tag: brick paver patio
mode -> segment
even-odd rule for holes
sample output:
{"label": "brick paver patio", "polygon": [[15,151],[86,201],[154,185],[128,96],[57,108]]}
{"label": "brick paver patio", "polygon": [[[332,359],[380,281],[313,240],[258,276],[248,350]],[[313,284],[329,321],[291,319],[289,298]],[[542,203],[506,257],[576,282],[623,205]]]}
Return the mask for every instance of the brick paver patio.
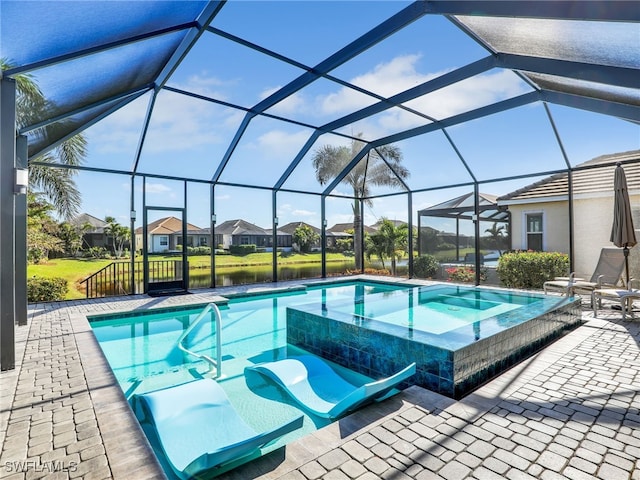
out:
{"label": "brick paver patio", "polygon": [[[380,404],[373,405],[221,477],[242,480],[254,478],[302,480],[321,479],[491,479],[640,479],[640,320],[622,320],[621,312],[606,308],[595,320],[590,310],[584,309],[585,324],[458,402],[415,386]],[[52,478],[121,479],[164,478],[162,472],[92,334],[85,314],[211,301],[227,289],[199,291],[194,295],[160,298],[141,296],[33,305],[29,307],[29,324],[16,330],[18,360],[16,370],[0,373],[0,479]]]}

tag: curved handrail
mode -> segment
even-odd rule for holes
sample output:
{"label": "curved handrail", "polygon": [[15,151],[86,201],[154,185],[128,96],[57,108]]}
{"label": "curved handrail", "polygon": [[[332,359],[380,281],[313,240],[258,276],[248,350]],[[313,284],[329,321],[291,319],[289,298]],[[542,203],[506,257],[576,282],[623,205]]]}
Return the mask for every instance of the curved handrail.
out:
{"label": "curved handrail", "polygon": [[[209,372],[215,367],[216,369],[216,378],[221,377],[221,363],[222,359],[221,350],[221,315],[216,303],[209,303],[198,316],[187,328],[182,334],[178,340],[177,345],[179,349],[188,354],[204,360],[209,364]],[[194,352],[183,345],[183,342],[189,334],[212,309],[215,317],[216,335],[216,361],[207,355]]]}

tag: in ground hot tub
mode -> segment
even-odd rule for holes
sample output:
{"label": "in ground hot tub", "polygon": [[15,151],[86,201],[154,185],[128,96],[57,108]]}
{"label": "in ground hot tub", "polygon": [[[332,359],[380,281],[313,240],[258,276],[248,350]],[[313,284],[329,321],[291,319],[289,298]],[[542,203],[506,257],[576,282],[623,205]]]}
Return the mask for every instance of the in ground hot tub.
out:
{"label": "in ground hot tub", "polygon": [[481,287],[443,285],[439,286],[422,286],[358,297],[353,301],[325,298],[321,301],[287,308],[287,342],[374,378],[391,375],[413,362],[417,362],[417,373],[409,382],[453,398],[460,398],[487,381],[538,350],[581,322],[580,299]]}

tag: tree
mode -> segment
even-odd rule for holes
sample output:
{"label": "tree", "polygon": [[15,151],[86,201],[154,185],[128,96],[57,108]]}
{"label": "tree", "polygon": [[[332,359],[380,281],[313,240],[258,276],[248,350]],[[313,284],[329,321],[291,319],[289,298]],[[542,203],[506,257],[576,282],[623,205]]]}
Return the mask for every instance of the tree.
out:
{"label": "tree", "polygon": [[380,227],[376,233],[369,236],[370,240],[369,245],[374,253],[380,258],[383,268],[385,268],[384,259],[388,258],[391,262],[391,271],[392,275],[396,275],[397,260],[402,258],[407,254],[408,248],[408,238],[409,232],[408,225],[404,224],[397,226],[388,219],[383,218]]}
{"label": "tree", "polygon": [[58,237],[63,241],[65,254],[72,256],[77,256],[78,252],[82,249],[84,234],[92,228],[90,224],[86,223],[80,226],[72,224],[68,222],[64,222],[59,225]]}
{"label": "tree", "polygon": [[[75,170],[66,168],[58,168],[29,164],[29,186],[31,190],[38,191],[44,194],[52,207],[63,218],[71,218],[78,214],[81,203],[81,197],[74,180]],[[44,115],[41,114],[54,106],[44,96],[33,76],[29,74],[19,74],[15,76],[17,93],[16,106],[16,117],[18,129],[33,124]],[[33,160],[53,165],[78,166],[82,164],[87,155],[86,140],[82,134],[77,134],[50,151],[43,154]],[[53,124],[41,127],[35,131],[36,136],[45,137],[51,135],[58,139],[57,131],[68,128],[65,121],[60,121]],[[0,58],[0,67],[3,71],[14,67],[6,58]]]}
{"label": "tree", "polygon": [[[386,145],[369,151],[365,157],[345,176],[342,182],[352,188],[354,200],[352,206],[354,222],[354,251],[356,262],[356,269],[361,269],[362,247],[363,243],[362,228],[361,203],[371,206],[372,202],[368,197],[370,193],[370,186],[402,186],[401,180],[408,178],[409,172],[402,164],[402,154],[399,148],[393,145]],[[353,139],[350,146],[340,146],[324,145],[314,152],[312,162],[316,174],[316,178],[321,185],[325,185],[337,177],[364,146],[364,141]],[[361,138],[362,134],[357,135]]]}
{"label": "tree", "polygon": [[58,230],[58,225],[52,217],[53,206],[43,198],[41,194],[29,193],[27,199],[28,210],[29,214],[27,220],[27,255],[28,261],[36,264],[48,259],[50,252],[64,252],[64,242],[57,236]]}
{"label": "tree", "polygon": [[301,252],[309,252],[313,244],[317,243],[321,236],[315,232],[310,226],[306,225],[299,225],[294,231],[292,236],[293,238],[293,242],[298,245]]}
{"label": "tree", "polygon": [[504,239],[505,225],[498,225],[495,221],[490,228],[486,228],[484,232],[489,234],[489,241],[492,246],[500,251],[501,247],[502,240]]}
{"label": "tree", "polygon": [[423,254],[432,254],[436,252],[438,248],[439,240],[438,235],[439,231],[431,227],[427,226],[422,226],[420,230],[420,242],[419,251]]}
{"label": "tree", "polygon": [[121,257],[124,249],[124,245],[130,236],[129,232],[130,232],[129,228],[123,226],[117,223],[115,217],[108,216],[104,218],[107,225],[104,230],[107,235],[111,237],[113,245],[114,253],[117,259]]}

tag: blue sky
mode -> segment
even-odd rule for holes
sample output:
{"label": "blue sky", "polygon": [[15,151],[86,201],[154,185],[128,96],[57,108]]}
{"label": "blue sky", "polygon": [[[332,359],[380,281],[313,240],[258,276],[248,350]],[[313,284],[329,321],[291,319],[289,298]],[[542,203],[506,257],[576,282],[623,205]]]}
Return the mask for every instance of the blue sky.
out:
{"label": "blue sky", "polygon": [[[254,42],[309,66],[313,66],[405,6],[407,2],[252,2],[228,2],[211,26]],[[395,94],[486,56],[487,52],[445,18],[427,16],[331,72],[333,76],[382,96]],[[243,118],[244,112],[163,90],[158,97],[139,164],[139,171],[190,177],[210,180]],[[450,128],[447,132],[479,181],[564,168],[564,160],[542,104],[533,104]],[[265,56],[208,32],[175,72],[167,85],[250,108],[302,73],[301,69]],[[248,127],[221,178],[223,182],[272,186],[312,133],[312,129],[268,118],[255,118]],[[612,117],[551,105],[550,109],[570,160],[574,165],[600,155],[640,148],[640,127]],[[511,71],[493,70],[407,103],[407,107],[439,119],[531,91],[530,87]],[[85,131],[89,144],[88,166],[126,170],[132,166],[149,99],[148,94]],[[270,109],[268,113],[319,126],[377,102],[375,98],[322,78]],[[413,189],[443,186],[472,180],[444,135],[440,131],[396,143],[411,174],[406,183]],[[128,225],[130,177],[81,172],[76,179],[83,195],[83,211],[100,218],[109,215]],[[241,218],[264,227],[271,227],[271,191],[218,186],[214,197],[218,221]],[[372,140],[428,123],[427,119],[397,108],[345,127],[339,132]],[[318,196],[283,193],[278,196],[277,211],[281,226],[291,221],[304,221],[320,227],[320,202]],[[322,145],[347,145],[349,140],[329,133],[321,137],[285,184],[285,188],[320,192],[325,188],[316,182],[310,155]],[[148,205],[183,207],[185,195],[181,183],[149,178],[146,187]],[[365,222],[370,224],[383,217],[407,221],[407,196],[384,197],[365,209]],[[187,194],[188,221],[202,227],[208,226],[209,200],[207,185],[191,184]],[[413,200],[414,224],[416,211],[467,192],[467,187],[415,194]],[[328,198],[326,207],[329,225],[352,221],[350,200]],[[530,179],[481,185],[481,192],[501,195],[538,179]],[[141,181],[136,182],[136,209],[141,220]],[[349,194],[348,186],[339,185],[334,194]],[[381,186],[373,191],[386,194],[390,189]],[[452,231],[454,225],[444,223],[439,228]]]}

